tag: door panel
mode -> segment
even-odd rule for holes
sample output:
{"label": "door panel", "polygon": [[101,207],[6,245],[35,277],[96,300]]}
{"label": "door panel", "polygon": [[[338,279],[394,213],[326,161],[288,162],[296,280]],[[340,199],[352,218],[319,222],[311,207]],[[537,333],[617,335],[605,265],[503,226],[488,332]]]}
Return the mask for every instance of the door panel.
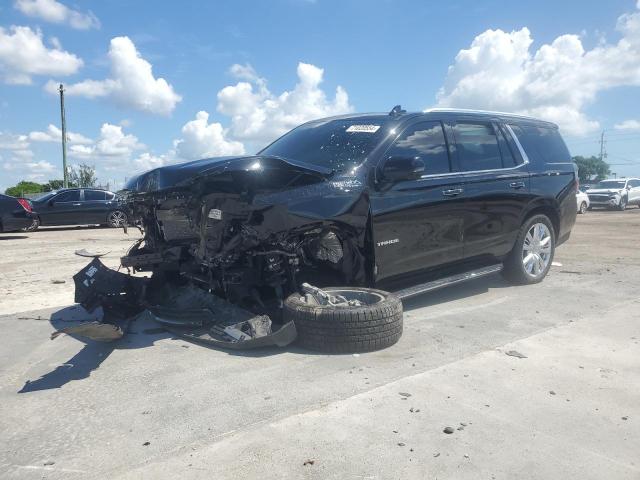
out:
{"label": "door panel", "polygon": [[52,204],[47,204],[47,209],[46,213],[43,217],[46,224],[51,225],[67,225],[76,224],[78,219],[80,210],[82,205],[80,199],[80,190],[70,190],[59,194],[52,199]]}
{"label": "door panel", "polygon": [[83,223],[97,224],[101,224],[105,223],[110,206],[106,200],[106,191],[85,189],[84,191],[83,212]]}
{"label": "door panel", "polygon": [[525,164],[524,165],[511,171],[498,172],[479,174],[467,174],[463,183],[465,194],[464,258],[469,258],[488,255],[498,257],[506,255],[511,249],[519,231],[522,214],[531,198],[529,173]]}
{"label": "door panel", "polygon": [[450,124],[456,147],[455,168],[460,171],[462,185],[465,191],[464,252],[464,259],[485,256],[502,257],[510,251],[518,234],[523,213],[530,200],[530,175],[527,165],[506,128],[493,121],[479,121],[475,119],[461,119]]}
{"label": "door panel", "polygon": [[463,254],[464,192],[454,196],[445,196],[443,191],[460,189],[460,186],[451,179],[434,177],[413,181],[400,182],[387,191],[373,193],[371,197],[375,255],[377,267],[377,280],[458,261]]}
{"label": "door panel", "polygon": [[[451,175],[451,167],[449,145],[444,132],[443,124],[439,121],[418,121],[406,127],[384,154],[382,163],[379,169],[381,181],[371,195],[374,244],[378,280],[461,260],[463,252],[463,191],[456,183],[455,175]],[[384,181],[384,166],[386,161],[393,158],[408,159],[412,165],[416,162],[425,168],[420,178],[413,173],[404,180],[389,184]]]}

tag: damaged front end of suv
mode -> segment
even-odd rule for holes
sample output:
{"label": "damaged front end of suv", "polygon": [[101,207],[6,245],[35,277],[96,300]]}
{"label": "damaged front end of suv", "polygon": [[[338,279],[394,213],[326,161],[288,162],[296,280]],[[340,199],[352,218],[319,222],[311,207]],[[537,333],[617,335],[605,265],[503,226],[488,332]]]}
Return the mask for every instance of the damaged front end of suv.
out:
{"label": "damaged front end of suv", "polygon": [[122,259],[122,265],[137,272],[152,271],[154,278],[176,284],[190,283],[243,308],[277,315],[286,297],[306,282],[316,285],[367,285],[373,266],[368,264],[370,243],[368,237],[369,202],[361,179],[356,175],[336,175],[329,169],[268,155],[217,158],[155,169],[132,179],[126,186],[126,200],[130,216],[145,234]]}

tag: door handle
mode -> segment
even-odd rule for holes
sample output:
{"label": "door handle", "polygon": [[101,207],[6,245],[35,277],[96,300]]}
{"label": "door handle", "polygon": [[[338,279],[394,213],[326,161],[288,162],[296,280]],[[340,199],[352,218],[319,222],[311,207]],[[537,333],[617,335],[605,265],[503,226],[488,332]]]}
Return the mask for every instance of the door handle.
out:
{"label": "door handle", "polygon": [[81,206],[81,203],[73,203],[73,206]]}
{"label": "door handle", "polygon": [[452,189],[446,189],[442,192],[444,196],[450,196],[448,197],[457,196],[463,193],[464,190],[461,188],[454,188]]}
{"label": "door handle", "polygon": [[513,182],[509,184],[509,187],[515,189],[520,189],[525,187],[525,183],[521,181],[517,181],[519,182]]}

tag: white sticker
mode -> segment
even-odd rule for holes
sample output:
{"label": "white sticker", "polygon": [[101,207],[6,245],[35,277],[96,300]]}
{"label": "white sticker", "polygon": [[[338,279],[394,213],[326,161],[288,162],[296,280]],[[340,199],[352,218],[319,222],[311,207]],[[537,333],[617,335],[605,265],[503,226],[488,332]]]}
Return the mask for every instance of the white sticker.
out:
{"label": "white sticker", "polygon": [[346,132],[351,132],[370,133],[374,133],[381,127],[378,125],[350,125],[346,130]]}
{"label": "white sticker", "polygon": [[222,218],[222,211],[218,209],[211,209],[208,214],[208,217],[212,219],[221,220]]}

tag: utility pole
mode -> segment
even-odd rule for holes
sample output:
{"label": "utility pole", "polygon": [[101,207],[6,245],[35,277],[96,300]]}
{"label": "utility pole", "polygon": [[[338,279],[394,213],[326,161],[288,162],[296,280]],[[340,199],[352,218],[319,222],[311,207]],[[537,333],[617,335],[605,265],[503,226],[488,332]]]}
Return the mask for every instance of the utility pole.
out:
{"label": "utility pole", "polygon": [[600,145],[600,153],[599,157],[600,161],[603,161],[605,157],[606,159],[605,146],[604,136],[605,134],[605,130],[603,130],[601,134]]}
{"label": "utility pole", "polygon": [[60,97],[61,119],[62,143],[63,171],[63,187],[68,189],[68,176],[66,156],[66,122],[65,118],[64,97],[64,91],[63,84],[59,84],[59,89]]}

